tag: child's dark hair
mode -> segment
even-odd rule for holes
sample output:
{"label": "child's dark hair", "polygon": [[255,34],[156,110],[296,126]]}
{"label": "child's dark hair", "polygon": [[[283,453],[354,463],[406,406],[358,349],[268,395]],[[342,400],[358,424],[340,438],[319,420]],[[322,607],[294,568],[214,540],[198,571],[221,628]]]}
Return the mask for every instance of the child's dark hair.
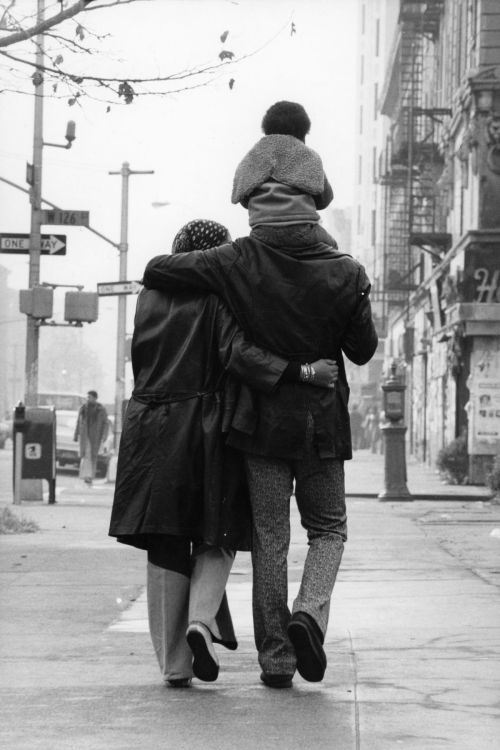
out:
{"label": "child's dark hair", "polygon": [[297,103],[286,101],[279,101],[271,106],[266,112],[262,121],[262,129],[265,135],[277,134],[290,135],[304,142],[311,126],[310,120],[303,106]]}

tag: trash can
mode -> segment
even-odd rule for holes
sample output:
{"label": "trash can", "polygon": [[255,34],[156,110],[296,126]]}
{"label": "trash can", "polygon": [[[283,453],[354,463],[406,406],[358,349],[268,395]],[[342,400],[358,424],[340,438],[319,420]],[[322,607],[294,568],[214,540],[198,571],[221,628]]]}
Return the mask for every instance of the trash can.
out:
{"label": "trash can", "polygon": [[46,479],[49,486],[49,504],[55,503],[56,461],[56,413],[54,407],[26,407],[21,403],[14,409],[13,434],[14,504],[20,504],[21,492],[21,479]]}

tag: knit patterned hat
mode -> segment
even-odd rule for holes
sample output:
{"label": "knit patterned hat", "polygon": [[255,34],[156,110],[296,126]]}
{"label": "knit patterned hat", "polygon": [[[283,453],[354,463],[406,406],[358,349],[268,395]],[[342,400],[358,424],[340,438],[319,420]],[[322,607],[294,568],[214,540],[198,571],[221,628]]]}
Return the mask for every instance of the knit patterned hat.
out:
{"label": "knit patterned hat", "polygon": [[193,220],[182,227],[176,235],[173,241],[172,248],[172,253],[176,253],[189,252],[195,250],[203,250],[218,246],[228,240],[229,233],[226,227],[214,221],[208,220]]}

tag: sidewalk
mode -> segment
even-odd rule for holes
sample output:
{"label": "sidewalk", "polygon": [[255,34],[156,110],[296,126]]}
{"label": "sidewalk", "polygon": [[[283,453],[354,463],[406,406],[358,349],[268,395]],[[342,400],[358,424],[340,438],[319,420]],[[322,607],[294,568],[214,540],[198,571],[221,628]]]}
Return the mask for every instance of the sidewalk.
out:
{"label": "sidewalk", "polygon": [[[144,557],[140,552],[122,547],[106,536],[113,488],[103,483],[94,489],[59,493],[57,505],[25,504],[10,509],[40,523],[39,533],[0,537],[0,578],[2,594],[0,629],[0,696],[3,714],[0,745],[8,750],[136,750],[265,750],[314,748],[318,750],[445,750],[495,750],[499,745],[498,687],[500,674],[500,600],[499,595],[500,507],[489,503],[442,500],[396,503],[349,497],[349,539],[335,592],[326,644],[328,667],[323,683],[305,683],[297,674],[292,690],[273,691],[260,684],[251,623],[251,556],[238,554],[230,579],[228,593],[240,645],[236,652],[219,651],[222,672],[217,683],[200,684],[183,692],[162,687],[147,632]],[[295,594],[307,546],[294,508],[290,557],[290,597]],[[359,454],[350,482],[361,488],[360,475],[370,464],[370,457]]]}
{"label": "sidewalk", "polygon": [[[445,484],[436,471],[410,457],[407,460],[407,486],[413,500],[441,499],[470,501],[491,499],[491,491],[486,486],[458,485]],[[384,487],[384,455],[372,453],[368,450],[361,450],[353,452],[353,460],[345,462],[346,492],[347,496],[368,497],[377,497],[379,493]]]}

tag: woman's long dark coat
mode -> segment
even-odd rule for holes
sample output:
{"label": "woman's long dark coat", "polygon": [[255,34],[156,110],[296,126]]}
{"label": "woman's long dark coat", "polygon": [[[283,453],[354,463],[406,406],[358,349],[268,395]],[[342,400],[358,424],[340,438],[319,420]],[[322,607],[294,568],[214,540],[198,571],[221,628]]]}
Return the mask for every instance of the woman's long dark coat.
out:
{"label": "woman's long dark coat", "polygon": [[286,366],[286,361],[247,343],[224,304],[215,296],[189,292],[176,295],[145,289],[139,294],[132,345],[132,360],[135,382],[134,393],[128,407],[120,443],[115,493],[109,534],[124,542],[146,549],[151,535],[163,534],[181,536],[232,549],[249,549],[250,514],[241,456],[239,452],[224,448],[223,421],[231,406],[225,367],[244,378],[254,387],[269,391],[275,387]]}

